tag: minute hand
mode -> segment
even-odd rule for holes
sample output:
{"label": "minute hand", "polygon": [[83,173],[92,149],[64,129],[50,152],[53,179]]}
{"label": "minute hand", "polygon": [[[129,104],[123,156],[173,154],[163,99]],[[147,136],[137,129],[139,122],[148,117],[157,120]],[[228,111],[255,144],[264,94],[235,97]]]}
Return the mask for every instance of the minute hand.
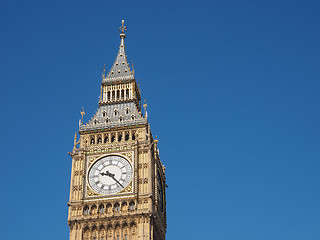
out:
{"label": "minute hand", "polygon": [[124,188],[124,187],[114,176],[114,175],[109,176],[114,180],[121,186]]}

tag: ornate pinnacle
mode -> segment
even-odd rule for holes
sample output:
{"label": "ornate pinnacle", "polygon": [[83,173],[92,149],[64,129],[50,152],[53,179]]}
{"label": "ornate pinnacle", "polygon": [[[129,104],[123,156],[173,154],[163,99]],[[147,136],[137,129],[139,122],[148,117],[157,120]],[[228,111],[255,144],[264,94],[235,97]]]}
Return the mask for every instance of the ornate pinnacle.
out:
{"label": "ornate pinnacle", "polygon": [[102,69],[103,70],[102,74],[102,78],[105,78],[105,70],[106,72],[105,63]]}
{"label": "ornate pinnacle", "polygon": [[75,131],[74,140],[74,145],[73,150],[77,149],[76,148],[77,142],[77,134]]}
{"label": "ornate pinnacle", "polygon": [[82,107],[82,111],[80,111],[80,113],[82,117],[82,121],[81,121],[83,124],[83,116],[85,115],[84,108],[85,107]]}
{"label": "ornate pinnacle", "polygon": [[144,100],[144,104],[143,105],[145,113],[145,118],[147,118],[147,105],[146,100]]}
{"label": "ornate pinnacle", "polygon": [[133,75],[135,71],[134,66],[135,68],[134,61],[133,59],[132,62],[132,66],[131,64],[133,73]]}
{"label": "ornate pinnacle", "polygon": [[124,20],[122,20],[122,25],[120,28],[119,26],[120,38],[125,38],[125,33],[127,30],[127,29],[124,25]]}
{"label": "ornate pinnacle", "polygon": [[75,131],[74,142],[73,152],[76,150],[77,146],[80,142],[80,138],[78,142],[77,140],[77,134]]}

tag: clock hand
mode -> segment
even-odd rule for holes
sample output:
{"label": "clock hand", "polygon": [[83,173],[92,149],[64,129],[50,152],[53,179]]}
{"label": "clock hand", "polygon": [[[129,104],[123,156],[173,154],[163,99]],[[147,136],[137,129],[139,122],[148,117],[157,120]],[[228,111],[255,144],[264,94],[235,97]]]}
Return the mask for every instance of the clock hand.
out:
{"label": "clock hand", "polygon": [[121,186],[124,188],[124,186],[115,178],[115,174],[110,173],[109,171],[106,171],[106,173],[103,173],[103,172],[99,174],[103,176],[105,175],[110,177],[114,180]]}
{"label": "clock hand", "polygon": [[124,188],[124,186],[113,176],[115,175],[110,173],[110,175],[109,176],[114,180],[121,186]]}
{"label": "clock hand", "polygon": [[112,177],[109,175],[112,175],[107,169],[106,173],[101,172],[100,175],[105,176],[109,176]]}

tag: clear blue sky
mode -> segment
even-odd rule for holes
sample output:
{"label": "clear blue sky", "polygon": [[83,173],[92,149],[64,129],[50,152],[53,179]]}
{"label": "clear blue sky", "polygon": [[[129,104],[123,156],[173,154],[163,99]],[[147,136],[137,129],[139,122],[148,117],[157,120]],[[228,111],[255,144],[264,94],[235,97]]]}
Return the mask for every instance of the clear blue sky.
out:
{"label": "clear blue sky", "polygon": [[86,107],[86,121],[96,111],[103,63],[109,69],[115,59],[119,44],[118,28],[124,18],[127,26],[126,48],[129,60],[135,60],[137,78],[141,81],[142,98],[148,101],[148,112],[153,134],[158,136],[161,159],[167,168],[167,206],[168,226],[167,239],[268,240],[320,240],[320,149],[319,105],[320,101],[320,29],[320,1],[268,1],[238,1],[234,0],[204,1],[28,1],[1,0],[0,5],[1,36],[0,40],[1,114],[1,170],[0,226],[2,239],[68,239],[67,213],[71,160],[67,153],[72,150],[74,133],[78,128],[81,106]]}

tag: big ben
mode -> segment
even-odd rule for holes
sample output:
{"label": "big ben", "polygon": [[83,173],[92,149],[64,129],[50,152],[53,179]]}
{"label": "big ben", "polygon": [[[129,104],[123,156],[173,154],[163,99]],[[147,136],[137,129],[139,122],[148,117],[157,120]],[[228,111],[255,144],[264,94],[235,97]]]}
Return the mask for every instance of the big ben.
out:
{"label": "big ben", "polygon": [[[136,80],[134,69],[128,64],[124,41],[127,30],[122,20],[120,31],[120,46],[115,62],[107,74],[104,69],[102,75],[101,88],[98,108],[96,112],[88,122],[80,121],[78,134],[74,135],[74,147],[71,153],[72,161],[68,221],[70,228],[70,240],[164,240],[166,232],[166,188],[165,169],[159,158],[158,140],[153,137],[147,117],[147,112],[141,110],[141,94]],[[142,104],[145,109],[146,104]]]}

